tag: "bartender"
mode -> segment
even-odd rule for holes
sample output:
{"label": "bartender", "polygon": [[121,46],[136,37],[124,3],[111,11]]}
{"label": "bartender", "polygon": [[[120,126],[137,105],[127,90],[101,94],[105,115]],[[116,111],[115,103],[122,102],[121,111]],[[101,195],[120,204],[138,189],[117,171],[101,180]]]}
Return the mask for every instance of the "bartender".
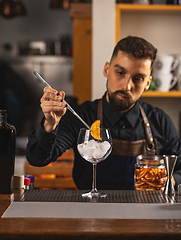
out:
{"label": "bartender", "polygon": [[[152,81],[151,72],[153,64],[156,58],[157,49],[145,39],[133,36],[128,36],[118,42],[114,49],[110,62],[106,62],[103,73],[107,80],[107,90],[101,99],[97,99],[91,102],[87,101],[81,105],[76,107],[75,111],[90,125],[97,119],[101,120],[102,126],[110,129],[113,140],[113,151],[107,158],[97,166],[97,187],[100,189],[123,189],[128,190],[134,189],[134,167],[137,155],[144,154],[151,154],[168,155],[173,154],[178,156],[173,175],[173,182],[176,189],[181,182],[181,148],[178,134],[170,117],[163,111],[139,100],[143,92],[148,89]],[[54,161],[68,149],[73,148],[75,155],[73,174],[73,178],[78,189],[90,189],[92,184],[92,164],[83,159],[78,152],[77,147],[77,139],[79,130],[85,126],[69,111],[67,111],[66,104],[60,100],[66,96],[63,91],[58,92],[50,87],[45,87],[43,95],[41,99],[41,106],[44,116],[39,126],[30,134],[27,149],[27,159],[30,164],[34,166],[44,166]],[[160,181],[167,181],[163,177]]]}

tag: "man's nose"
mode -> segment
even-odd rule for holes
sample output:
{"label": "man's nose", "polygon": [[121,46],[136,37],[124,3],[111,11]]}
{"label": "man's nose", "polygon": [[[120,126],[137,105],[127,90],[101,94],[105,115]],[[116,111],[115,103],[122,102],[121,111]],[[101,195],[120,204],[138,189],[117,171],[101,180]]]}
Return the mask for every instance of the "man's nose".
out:
{"label": "man's nose", "polygon": [[124,80],[123,86],[124,90],[128,91],[131,90],[132,83],[132,79],[130,77],[126,77]]}

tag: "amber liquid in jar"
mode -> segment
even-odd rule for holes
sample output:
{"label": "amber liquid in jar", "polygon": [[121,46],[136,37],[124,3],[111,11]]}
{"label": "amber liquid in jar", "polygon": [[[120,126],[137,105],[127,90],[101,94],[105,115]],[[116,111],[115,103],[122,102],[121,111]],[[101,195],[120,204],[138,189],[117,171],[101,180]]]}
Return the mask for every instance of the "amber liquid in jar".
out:
{"label": "amber liquid in jar", "polygon": [[136,158],[135,171],[135,177],[134,175],[135,181],[135,189],[138,190],[159,190],[164,187],[164,183],[160,182],[161,178],[166,177],[166,169],[165,169],[163,157],[158,155],[140,155]]}

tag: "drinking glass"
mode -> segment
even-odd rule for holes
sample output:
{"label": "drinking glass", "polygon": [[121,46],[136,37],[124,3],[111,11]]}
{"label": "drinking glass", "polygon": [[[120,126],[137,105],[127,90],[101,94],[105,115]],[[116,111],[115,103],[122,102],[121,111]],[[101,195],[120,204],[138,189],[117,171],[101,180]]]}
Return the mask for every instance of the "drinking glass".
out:
{"label": "drinking glass", "polygon": [[102,194],[97,190],[96,183],[96,171],[97,163],[98,163],[106,159],[111,152],[112,148],[112,138],[109,129],[104,128],[100,128],[100,138],[97,139],[92,136],[91,130],[86,129],[82,128],[79,133],[77,141],[77,148],[81,156],[87,161],[92,163],[93,165],[93,175],[92,190],[89,192],[81,195],[84,197],[92,198],[93,197],[104,197],[108,196],[106,194]]}

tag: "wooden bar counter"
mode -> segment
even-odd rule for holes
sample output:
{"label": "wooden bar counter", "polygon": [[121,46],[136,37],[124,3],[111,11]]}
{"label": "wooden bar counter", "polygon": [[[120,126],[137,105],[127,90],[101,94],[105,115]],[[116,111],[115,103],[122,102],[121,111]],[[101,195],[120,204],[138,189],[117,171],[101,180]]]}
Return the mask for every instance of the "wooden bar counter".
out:
{"label": "wooden bar counter", "polygon": [[[0,239],[25,239],[23,240],[30,239],[45,239],[80,239],[78,240],[86,239],[107,239],[111,240],[118,239],[140,239],[138,240],[147,239],[153,240],[158,239],[164,239],[168,240],[181,239],[181,220],[150,220],[106,219],[62,219],[30,218],[0,218]],[[4,195],[0,194],[0,217],[11,203],[10,199],[10,195]]]}

